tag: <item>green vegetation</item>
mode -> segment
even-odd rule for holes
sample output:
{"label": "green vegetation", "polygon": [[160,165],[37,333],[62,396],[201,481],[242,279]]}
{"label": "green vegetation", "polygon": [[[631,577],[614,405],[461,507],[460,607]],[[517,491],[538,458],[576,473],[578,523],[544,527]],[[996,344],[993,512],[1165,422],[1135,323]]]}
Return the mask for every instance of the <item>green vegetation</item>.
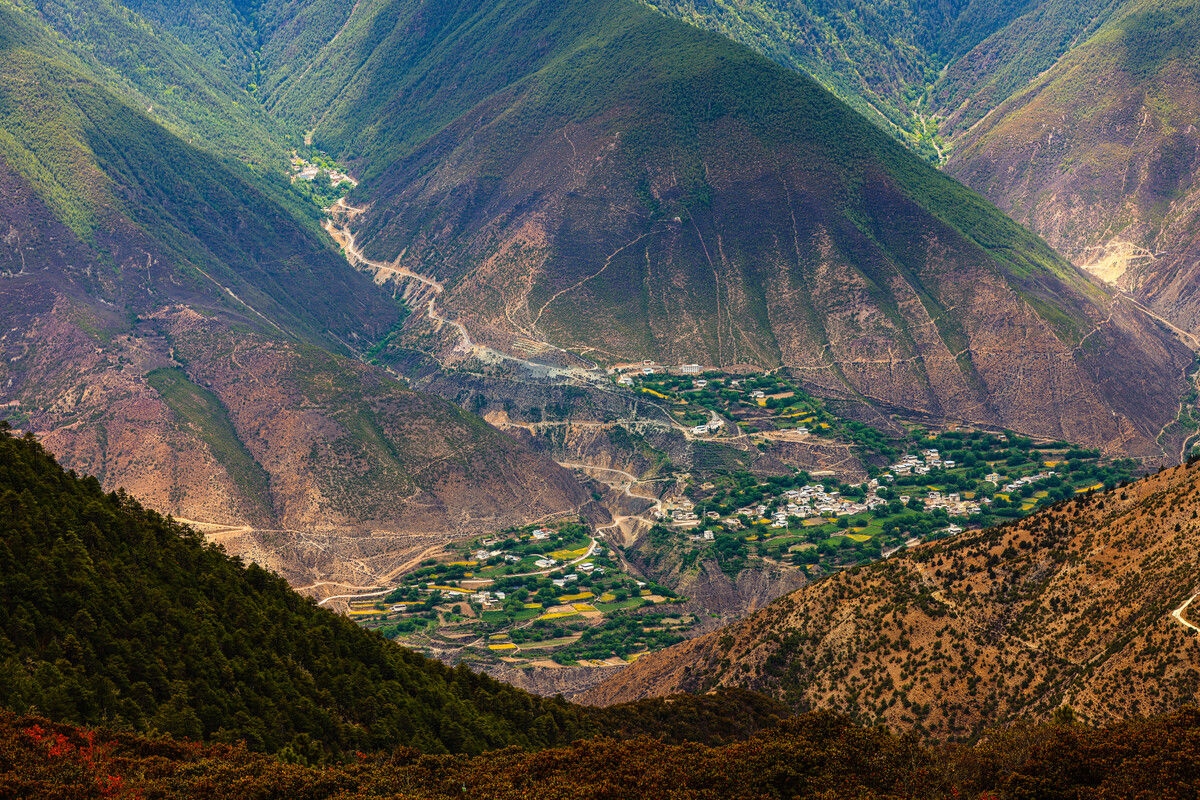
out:
{"label": "green vegetation", "polygon": [[625,736],[662,732],[670,738],[729,741],[759,730],[787,712],[777,703],[741,691],[666,707],[659,700],[612,711],[590,709],[530,695],[461,667],[451,668],[403,649],[298,595],[279,577],[230,557],[190,529],[144,509],[122,492],[104,494],[96,480],[63,472],[30,436],[15,438],[5,427],[0,433],[0,602],[0,707],[19,713],[36,712],[57,721],[216,742],[244,741],[251,750],[280,753],[285,759],[307,763],[346,759],[356,750],[389,750],[401,745],[432,753],[480,751],[512,745],[533,749],[603,732]]}
{"label": "green vegetation", "polygon": [[[66,225],[91,252],[106,276],[94,290],[113,292],[139,312],[163,302],[163,292],[243,316],[250,325],[343,351],[342,341],[362,336],[374,342],[399,319],[399,309],[364,277],[346,268],[344,260],[319,229],[319,212],[288,180],[283,167],[256,172],[230,153],[214,153],[184,141],[114,91],[33,16],[0,0],[0,156],[29,186],[54,219]],[[232,127],[228,136],[249,141],[247,133]]]}
{"label": "green vegetation", "polygon": [[942,118],[953,116],[956,129],[966,129],[1055,63],[1069,48],[1083,41],[1128,3],[1074,2],[1059,0],[1009,4],[938,3],[931,0],[850,0],[835,4],[757,0],[751,3],[711,2],[707,0],[642,0],[663,13],[730,37],[784,65],[810,74],[844,102],[931,161],[941,161],[947,148],[937,134]]}
{"label": "green vegetation", "polygon": [[[433,10],[409,0],[390,0],[351,21],[335,45],[323,51],[306,75],[281,91],[280,113],[321,120],[313,132],[314,144],[355,165],[364,182],[353,197],[371,204],[359,237],[370,254],[387,259],[404,250],[411,265],[454,285],[490,254],[476,251],[478,212],[510,202],[506,177],[543,162],[548,133],[576,125],[591,139],[615,136],[604,178],[581,188],[554,236],[555,268],[541,272],[527,299],[555,344],[634,355],[657,356],[682,318],[698,328],[687,357],[711,363],[778,364],[787,344],[768,310],[777,295],[763,265],[779,264],[779,289],[787,285],[800,329],[788,334],[816,352],[825,342],[829,299],[815,294],[815,264],[836,263],[853,273],[854,299],[872,331],[894,343],[894,352],[922,382],[920,333],[896,288],[901,280],[917,292],[946,349],[957,354],[965,380],[983,387],[967,346],[969,326],[947,294],[957,278],[969,271],[1009,284],[1064,342],[1076,343],[1107,297],[1052,251],[977,195],[923,162],[809,80],[721,37],[701,32],[626,0],[574,0],[551,8],[543,3],[444,4]],[[454,141],[472,107],[488,118],[457,174],[475,189],[409,197],[406,193],[442,162],[443,140]],[[936,239],[956,265],[953,277],[928,268],[929,254],[918,244]],[[529,177],[548,193],[568,179],[559,169],[539,169]],[[716,283],[706,253],[719,235],[728,265]],[[648,209],[646,214],[593,215],[589,208],[625,209],[629,204]],[[744,296],[744,311],[732,317],[724,302],[730,296]],[[478,301],[498,310],[505,302],[498,288]],[[397,34],[419,13],[421,37]],[[665,298],[645,290],[647,283],[673,287]],[[443,225],[436,246],[427,237],[431,225]],[[828,209],[829,219],[799,211]],[[764,164],[770,179],[746,165]]]}
{"label": "green vegetation", "polygon": [[172,34],[155,28],[137,14],[138,0],[3,0],[4,4],[21,6],[62,36],[56,42],[86,66],[88,77],[127,99],[183,139],[225,158],[279,174],[285,170],[288,150],[298,144],[299,136],[291,136],[254,98],[219,69],[207,64]]}
{"label": "green vegetation", "polygon": [[[1038,443],[1009,431],[999,436],[981,431],[945,431],[935,434],[916,426],[903,437],[889,436],[869,426],[835,416],[823,404],[777,373],[739,378],[712,371],[702,376],[638,375],[630,391],[660,395],[682,421],[686,415],[706,418],[714,411],[735,422],[739,431],[768,450],[775,436],[837,437],[858,450],[871,479],[856,484],[827,475],[816,481],[805,472],[762,479],[745,472],[716,472],[704,485],[688,482],[685,501],[667,502],[665,523],[653,529],[648,542],[660,561],[672,552],[683,570],[692,569],[705,559],[713,559],[732,577],[761,560],[796,565],[815,578],[854,565],[870,562],[915,540],[935,539],[1021,517],[1089,490],[1110,489],[1131,478],[1138,464],[1130,459],[1104,460],[1098,450],[1081,449],[1060,441]],[[721,428],[709,434],[719,439],[732,433]]]}
{"label": "green vegetation", "polygon": [[924,124],[919,114],[927,109],[925,91],[937,78],[955,44],[951,38],[956,34],[978,38],[953,29],[955,11],[931,0],[904,3],[893,0],[852,0],[842,4],[790,3],[768,0],[745,4],[683,0],[643,0],[663,13],[717,32],[754,49],[778,63],[809,74],[857,112],[896,136],[932,162],[938,159],[936,126]]}
{"label": "green vegetation", "polygon": [[563,664],[634,656],[659,650],[682,640],[696,620],[689,614],[663,612],[660,606],[679,600],[673,590],[629,577],[605,544],[595,542],[588,528],[580,523],[560,523],[551,528],[528,527],[503,531],[490,538],[477,538],[450,546],[443,557],[426,559],[384,597],[351,601],[349,614],[359,623],[418,650],[438,650],[468,646],[459,658],[468,663],[487,663],[502,657],[515,664],[548,658]]}
{"label": "green vegetation", "polygon": [[0,624],[0,704],[19,713],[34,709],[54,719],[221,741],[245,740],[254,750],[277,751],[292,745],[333,757],[355,750],[403,742],[430,752],[478,751],[507,744],[542,745],[590,730],[578,712],[561,702],[541,700],[462,669],[454,670],[400,648],[295,594],[281,578],[230,558],[194,532],[142,508],[124,494],[104,494],[95,480],[64,474],[31,438],[17,439],[5,432],[0,438],[0,523],[3,527]]}

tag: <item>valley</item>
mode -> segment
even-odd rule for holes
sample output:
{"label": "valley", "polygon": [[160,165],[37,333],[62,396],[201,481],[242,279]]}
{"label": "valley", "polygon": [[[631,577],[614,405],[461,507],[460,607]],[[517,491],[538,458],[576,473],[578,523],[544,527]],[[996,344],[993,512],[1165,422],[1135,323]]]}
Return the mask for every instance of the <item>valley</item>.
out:
{"label": "valley", "polygon": [[33,797],[553,798],[744,797],[1002,798],[1195,796],[1200,738],[1200,216],[1200,78],[1196,0],[725,2],[677,0],[0,0],[0,786]]}

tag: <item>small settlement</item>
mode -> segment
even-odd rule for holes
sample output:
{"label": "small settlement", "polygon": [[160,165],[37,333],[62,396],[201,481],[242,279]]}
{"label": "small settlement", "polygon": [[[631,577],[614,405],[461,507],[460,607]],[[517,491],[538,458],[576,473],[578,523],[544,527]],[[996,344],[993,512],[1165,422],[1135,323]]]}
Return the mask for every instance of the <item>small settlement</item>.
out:
{"label": "small settlement", "polygon": [[364,598],[351,603],[350,614],[357,622],[426,653],[459,652],[459,657],[474,661],[501,660],[510,664],[621,666],[641,654],[682,640],[697,619],[674,608],[680,601],[673,591],[627,574],[610,547],[595,539],[587,527],[577,522],[504,531],[486,539],[478,538],[450,545],[442,557],[428,559],[385,596]]}

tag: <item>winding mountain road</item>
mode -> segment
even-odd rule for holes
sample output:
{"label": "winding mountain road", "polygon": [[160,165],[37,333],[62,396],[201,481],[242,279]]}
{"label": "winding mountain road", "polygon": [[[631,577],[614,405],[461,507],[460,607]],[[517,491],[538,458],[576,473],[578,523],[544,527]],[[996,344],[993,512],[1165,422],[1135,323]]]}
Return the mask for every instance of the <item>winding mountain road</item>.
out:
{"label": "winding mountain road", "polygon": [[[439,326],[450,325],[456,329],[460,337],[459,351],[472,355],[486,362],[508,361],[541,371],[552,377],[570,377],[595,382],[607,379],[599,368],[587,369],[569,366],[560,367],[529,361],[474,342],[467,329],[462,323],[444,316],[437,309],[437,298],[445,292],[444,284],[431,277],[420,274],[398,265],[399,257],[391,264],[367,258],[357,246],[355,235],[348,226],[331,217],[322,222],[324,228],[336,242],[342,246],[347,259],[352,265],[361,264],[370,268],[377,276],[381,275],[415,280],[431,288],[435,294],[426,302],[426,317]],[[366,209],[353,207],[340,200],[328,210],[332,214],[346,213],[352,216],[361,213]],[[562,350],[547,342],[539,342],[550,349]]]}

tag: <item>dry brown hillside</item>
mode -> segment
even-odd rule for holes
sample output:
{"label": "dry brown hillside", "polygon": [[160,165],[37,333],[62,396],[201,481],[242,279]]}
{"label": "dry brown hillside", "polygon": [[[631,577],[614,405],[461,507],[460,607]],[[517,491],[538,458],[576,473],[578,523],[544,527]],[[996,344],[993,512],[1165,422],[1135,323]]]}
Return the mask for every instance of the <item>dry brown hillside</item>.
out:
{"label": "dry brown hillside", "polygon": [[355,586],[374,584],[429,547],[453,537],[477,534],[559,513],[588,512],[589,495],[569,471],[443,399],[405,389],[379,369],[295,341],[257,334],[181,306],[163,309],[103,343],[84,332],[94,312],[60,295],[51,308],[28,319],[27,328],[0,338],[0,347],[21,357],[0,375],[18,380],[18,411],[65,466],[98,476],[106,489],[123,487],[151,508],[195,523],[230,550],[280,572],[297,586],[332,580]]}
{"label": "dry brown hillside", "polygon": [[727,685],[746,686],[781,698],[797,709],[832,708],[941,739],[969,738],[988,726],[1021,716],[1044,718],[1065,702],[1085,720],[1099,723],[1170,710],[1200,698],[1200,635],[1171,614],[1200,590],[1200,465],[1169,469],[1106,494],[1080,497],[1017,523],[919,547],[885,561],[847,571],[794,592],[738,624],[645,658],[589,692],[583,700],[601,704]]}

